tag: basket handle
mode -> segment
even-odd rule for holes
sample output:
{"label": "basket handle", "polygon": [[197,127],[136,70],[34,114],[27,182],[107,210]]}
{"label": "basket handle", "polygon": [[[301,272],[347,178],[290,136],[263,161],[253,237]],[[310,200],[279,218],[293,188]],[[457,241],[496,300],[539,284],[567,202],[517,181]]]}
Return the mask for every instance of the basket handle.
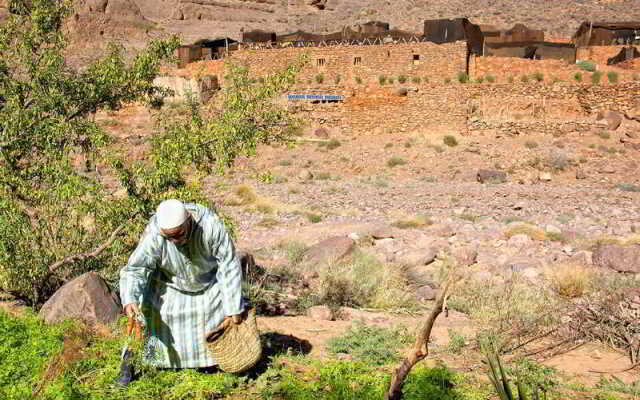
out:
{"label": "basket handle", "polygon": [[210,332],[205,335],[206,339],[206,341],[210,343],[214,342],[222,336],[226,330],[230,327],[232,323],[232,319],[225,319],[217,328]]}

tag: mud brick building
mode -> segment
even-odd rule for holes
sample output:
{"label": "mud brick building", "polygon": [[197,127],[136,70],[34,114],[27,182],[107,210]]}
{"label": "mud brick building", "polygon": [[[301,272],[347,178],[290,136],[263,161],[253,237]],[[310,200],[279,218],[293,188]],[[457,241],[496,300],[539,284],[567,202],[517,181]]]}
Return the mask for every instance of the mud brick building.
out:
{"label": "mud brick building", "polygon": [[413,77],[441,80],[454,77],[461,72],[467,72],[467,42],[461,41],[439,44],[428,42],[393,43],[376,45],[341,45],[298,48],[244,49],[233,52],[231,59],[248,64],[253,75],[260,76],[273,72],[294,61],[305,52],[309,58],[309,63],[299,76],[299,80],[320,83],[359,79],[363,82],[375,82],[382,76],[396,79],[404,74],[409,81]]}

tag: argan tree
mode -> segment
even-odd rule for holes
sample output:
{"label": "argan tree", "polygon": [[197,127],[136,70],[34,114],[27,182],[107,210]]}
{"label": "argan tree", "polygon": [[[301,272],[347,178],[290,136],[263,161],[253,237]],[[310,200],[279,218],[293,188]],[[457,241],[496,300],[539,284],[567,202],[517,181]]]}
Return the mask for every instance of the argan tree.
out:
{"label": "argan tree", "polygon": [[[103,57],[79,70],[69,67],[63,56],[67,45],[63,25],[71,10],[70,2],[63,0],[33,0],[29,2],[10,1],[11,14],[0,28],[0,289],[34,305],[42,304],[62,283],[85,271],[97,270],[113,274],[122,264],[134,246],[144,224],[159,199],[174,196],[189,200],[203,200],[203,194],[196,185],[188,185],[183,173],[188,165],[206,172],[212,163],[222,168],[231,165],[238,154],[253,154],[258,143],[284,139],[288,125],[286,112],[278,108],[271,100],[280,90],[293,82],[297,66],[266,80],[264,85],[254,85],[242,67],[232,67],[228,80],[237,92],[225,91],[222,109],[203,112],[194,104],[190,117],[180,119],[159,119],[158,131],[152,138],[152,152],[147,164],[129,164],[123,155],[115,154],[109,146],[110,138],[93,120],[92,116],[100,110],[116,110],[132,102],[156,102],[165,92],[152,84],[162,62],[169,59],[179,43],[176,38],[154,41],[126,64],[121,47],[111,45]],[[113,174],[128,194],[115,198],[105,187],[104,171]],[[106,166],[99,174],[95,165]],[[84,160],[81,169],[74,160]]]}

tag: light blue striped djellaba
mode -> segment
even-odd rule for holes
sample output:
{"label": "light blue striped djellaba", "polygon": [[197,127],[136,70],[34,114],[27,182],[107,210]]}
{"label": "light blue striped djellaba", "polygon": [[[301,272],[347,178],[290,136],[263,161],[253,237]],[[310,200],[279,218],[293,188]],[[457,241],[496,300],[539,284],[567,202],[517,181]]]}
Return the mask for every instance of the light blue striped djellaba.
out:
{"label": "light blue striped djellaba", "polygon": [[182,246],[176,246],[161,235],[154,215],[147,226],[138,246],[120,272],[120,291],[123,305],[133,303],[140,304],[146,323],[146,339],[145,358],[150,364],[166,368],[192,368],[213,366],[217,363],[208,353],[205,344],[205,334],[218,326],[226,316],[238,314],[243,311],[241,283],[242,275],[240,265],[236,257],[233,243],[221,219],[208,208],[193,204],[185,204],[194,221],[188,241]]}

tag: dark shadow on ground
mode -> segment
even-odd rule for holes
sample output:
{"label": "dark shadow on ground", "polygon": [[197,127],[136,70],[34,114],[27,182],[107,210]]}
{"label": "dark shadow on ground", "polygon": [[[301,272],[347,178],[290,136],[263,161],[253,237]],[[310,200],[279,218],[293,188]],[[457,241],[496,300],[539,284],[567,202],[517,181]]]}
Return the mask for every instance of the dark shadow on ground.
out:
{"label": "dark shadow on ground", "polygon": [[255,379],[267,370],[271,364],[273,357],[280,355],[305,355],[310,353],[312,349],[312,345],[308,340],[298,338],[292,335],[286,335],[275,332],[267,332],[261,334],[262,350],[262,356],[259,362],[251,369],[243,374],[251,379]]}

